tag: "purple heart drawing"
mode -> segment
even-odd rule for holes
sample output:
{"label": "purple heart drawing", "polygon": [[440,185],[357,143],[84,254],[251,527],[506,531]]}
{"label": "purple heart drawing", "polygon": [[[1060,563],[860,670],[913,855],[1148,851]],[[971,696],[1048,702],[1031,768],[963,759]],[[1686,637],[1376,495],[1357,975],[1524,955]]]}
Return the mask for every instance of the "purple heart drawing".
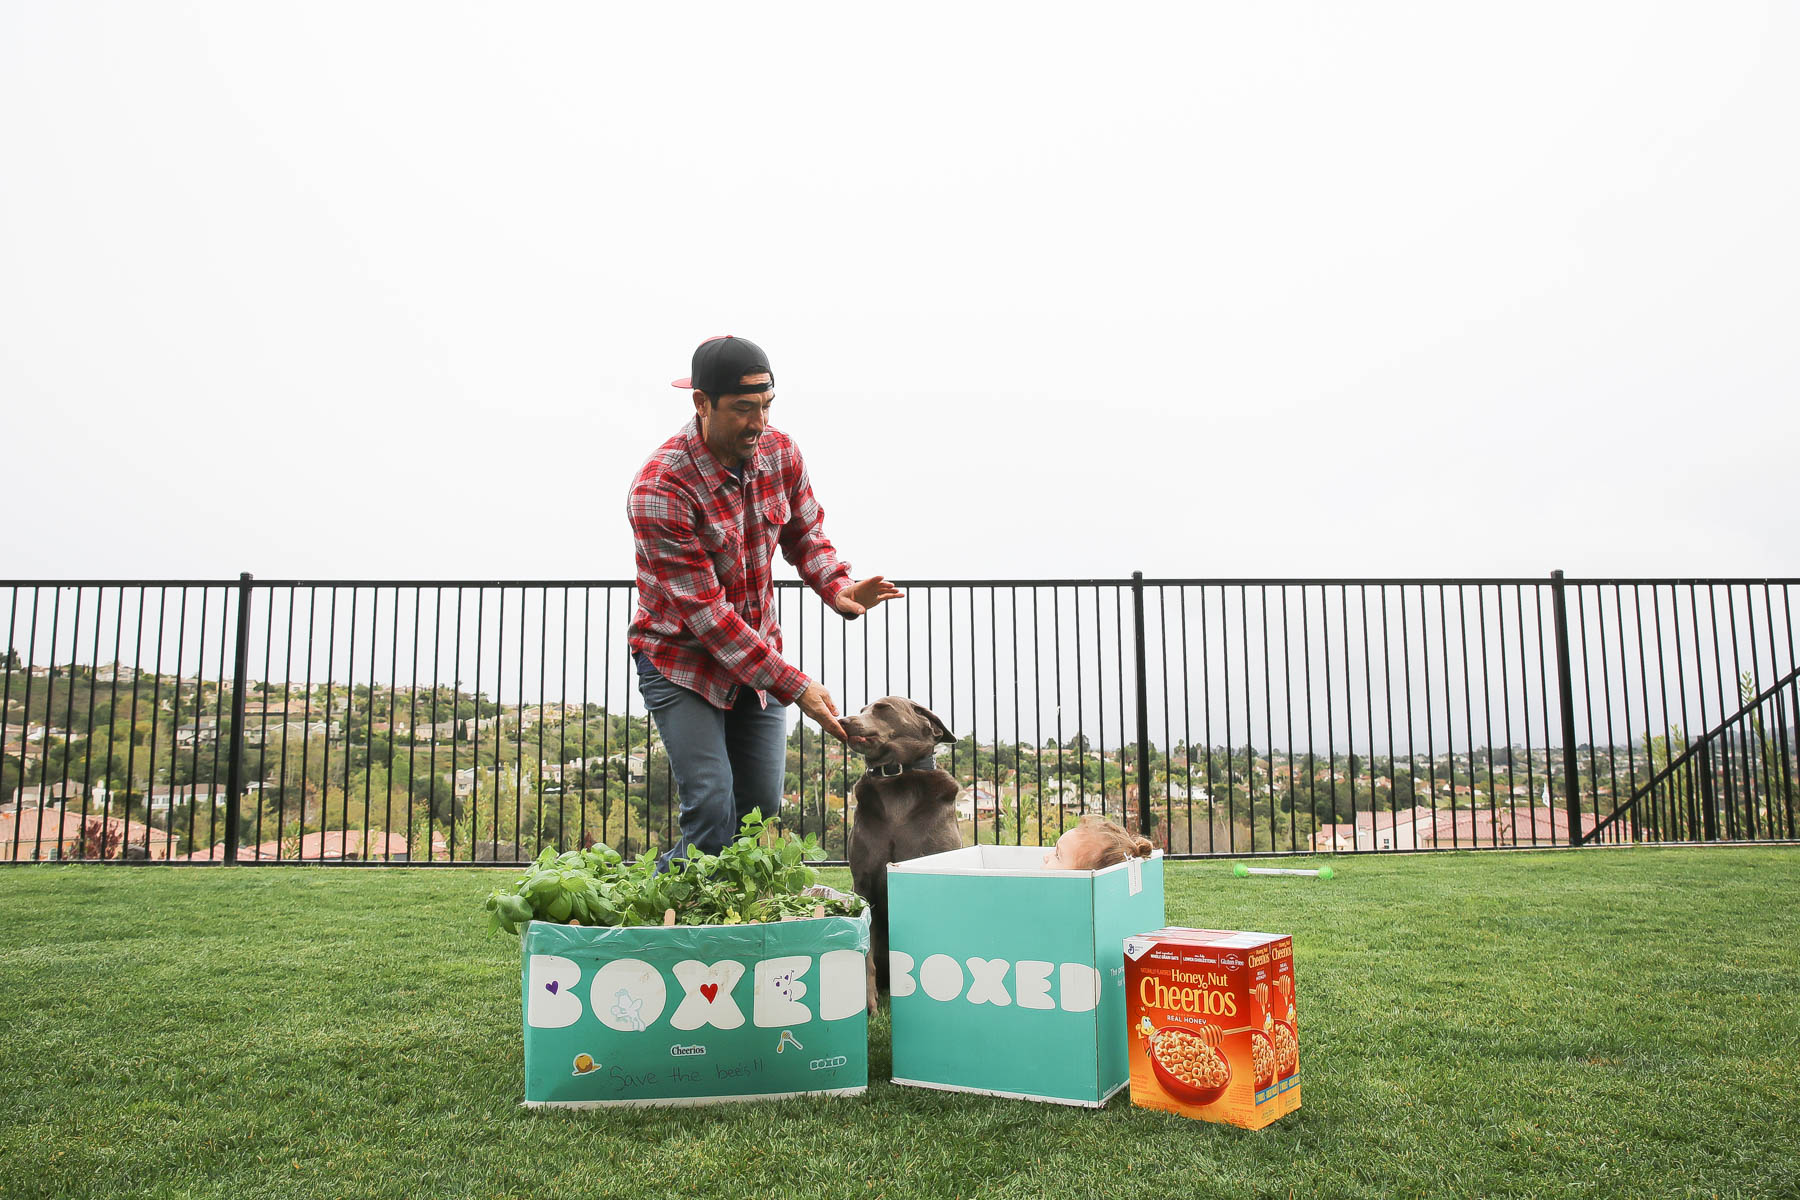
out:
{"label": "purple heart drawing", "polygon": [[545,985],[548,991],[552,994],[558,993],[558,982],[553,980]]}

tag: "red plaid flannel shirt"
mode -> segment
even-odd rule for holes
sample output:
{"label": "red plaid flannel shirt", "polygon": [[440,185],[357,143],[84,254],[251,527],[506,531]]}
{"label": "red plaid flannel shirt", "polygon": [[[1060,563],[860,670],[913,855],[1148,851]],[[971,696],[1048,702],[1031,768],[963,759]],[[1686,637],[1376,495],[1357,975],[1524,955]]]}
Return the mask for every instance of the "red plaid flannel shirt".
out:
{"label": "red plaid flannel shirt", "polygon": [[762,704],[772,692],[784,705],[794,703],[810,681],[799,669],[782,659],[771,568],[775,544],[828,605],[851,583],[848,564],[840,561],[822,529],[823,512],[813,495],[800,452],[787,436],[770,427],[759,437],[755,456],[745,460],[742,483],[716,460],[701,437],[697,417],[650,456],[634,480],[628,499],[628,514],[635,538],[638,606],[629,630],[630,647],[645,654],[662,675],[724,709],[735,703],[738,686],[754,687]]}

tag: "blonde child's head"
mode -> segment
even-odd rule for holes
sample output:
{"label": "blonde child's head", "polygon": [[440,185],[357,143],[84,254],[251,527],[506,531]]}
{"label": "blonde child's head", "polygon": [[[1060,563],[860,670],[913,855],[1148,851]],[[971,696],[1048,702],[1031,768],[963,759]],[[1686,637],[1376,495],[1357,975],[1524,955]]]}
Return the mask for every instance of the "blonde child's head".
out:
{"label": "blonde child's head", "polygon": [[1054,848],[1045,856],[1043,864],[1047,869],[1096,870],[1115,865],[1133,857],[1149,857],[1153,851],[1152,843],[1144,837],[1130,833],[1115,822],[1098,816],[1090,815],[1060,837]]}

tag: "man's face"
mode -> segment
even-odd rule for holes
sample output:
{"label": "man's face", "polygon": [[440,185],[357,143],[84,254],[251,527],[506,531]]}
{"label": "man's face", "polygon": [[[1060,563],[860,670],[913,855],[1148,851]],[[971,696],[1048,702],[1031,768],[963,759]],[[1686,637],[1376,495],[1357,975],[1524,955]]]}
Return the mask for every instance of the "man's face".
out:
{"label": "man's face", "polygon": [[702,436],[715,458],[726,468],[735,468],[754,453],[757,441],[767,426],[770,409],[774,400],[771,376],[765,372],[740,377],[741,392],[710,398],[698,390],[694,394],[694,403],[700,421]]}

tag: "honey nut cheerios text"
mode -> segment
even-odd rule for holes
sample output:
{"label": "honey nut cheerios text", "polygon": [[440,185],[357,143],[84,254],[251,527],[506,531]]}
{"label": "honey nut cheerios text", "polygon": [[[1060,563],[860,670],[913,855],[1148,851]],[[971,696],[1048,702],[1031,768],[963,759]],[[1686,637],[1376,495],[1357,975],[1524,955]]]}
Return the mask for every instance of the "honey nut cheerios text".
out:
{"label": "honey nut cheerios text", "polygon": [[1230,991],[1195,987],[1170,987],[1160,979],[1152,976],[1143,978],[1139,986],[1139,999],[1145,1006],[1166,1011],[1229,1017],[1237,1014],[1237,999]]}

